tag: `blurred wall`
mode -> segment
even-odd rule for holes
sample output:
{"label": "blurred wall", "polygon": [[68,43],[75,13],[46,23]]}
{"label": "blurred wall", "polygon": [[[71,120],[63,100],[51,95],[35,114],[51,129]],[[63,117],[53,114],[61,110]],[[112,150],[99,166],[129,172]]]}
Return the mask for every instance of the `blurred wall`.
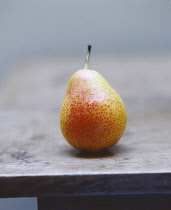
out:
{"label": "blurred wall", "polygon": [[5,198],[0,198],[0,210],[35,210],[39,209],[37,207],[37,199],[35,198],[7,198],[9,199]]}
{"label": "blurred wall", "polygon": [[64,54],[73,54],[85,52],[85,45],[92,44],[94,53],[126,52],[149,51],[166,51],[171,50],[171,0],[107,0],[103,1],[93,0],[71,0],[73,1],[53,0],[0,0],[0,69],[3,70],[5,66],[14,60],[24,56],[32,56]]}

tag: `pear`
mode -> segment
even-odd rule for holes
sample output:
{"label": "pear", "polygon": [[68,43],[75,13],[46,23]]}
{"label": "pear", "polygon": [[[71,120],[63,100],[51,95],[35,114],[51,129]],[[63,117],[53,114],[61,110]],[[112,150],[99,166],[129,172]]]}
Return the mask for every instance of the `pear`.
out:
{"label": "pear", "polygon": [[68,87],[60,112],[60,127],[63,135],[70,145],[77,149],[85,151],[94,151],[94,152],[106,149],[111,147],[117,143],[122,136],[124,132],[126,124],[127,118],[126,109],[124,105],[123,101],[119,95],[110,85],[107,81],[101,74],[94,70],[89,70],[88,65],[91,49],[91,45],[88,45],[88,50],[84,69],[78,70],[71,78],[69,82]]}

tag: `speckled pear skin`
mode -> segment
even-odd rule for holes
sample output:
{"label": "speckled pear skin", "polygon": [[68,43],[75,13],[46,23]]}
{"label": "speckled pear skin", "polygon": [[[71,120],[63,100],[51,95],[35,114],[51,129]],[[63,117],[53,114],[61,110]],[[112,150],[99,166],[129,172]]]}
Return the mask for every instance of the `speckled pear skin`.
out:
{"label": "speckled pear skin", "polygon": [[63,135],[70,145],[77,149],[85,151],[97,151],[105,149],[110,147],[116,144],[119,140],[123,134],[125,129],[127,118],[126,110],[123,102],[121,98],[117,93],[110,85],[101,74],[94,70],[81,69],[74,74],[71,78],[69,82],[68,87],[62,106],[60,113],[60,125]]}

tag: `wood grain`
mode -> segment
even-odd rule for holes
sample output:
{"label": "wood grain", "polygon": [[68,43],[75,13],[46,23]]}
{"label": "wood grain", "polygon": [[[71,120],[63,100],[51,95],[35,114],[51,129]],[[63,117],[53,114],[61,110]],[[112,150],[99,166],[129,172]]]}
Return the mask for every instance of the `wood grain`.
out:
{"label": "wood grain", "polygon": [[171,73],[170,69],[171,65],[170,55],[166,54],[162,55],[150,55],[128,56],[111,55],[97,56],[92,64],[92,69],[98,69],[107,79],[111,84],[120,94],[125,102],[128,113],[128,124],[124,135],[120,141],[116,146],[105,152],[94,154],[86,153],[75,150],[64,140],[59,128],[59,111],[67,87],[67,83],[71,75],[81,66],[80,57],[62,58],[38,60],[33,61],[29,60],[20,62],[12,70],[3,87],[0,92],[0,192],[0,197],[45,196],[83,194],[99,194],[146,193],[171,192],[171,143],[170,139],[171,133],[170,127],[171,123],[171,87],[170,83]]}

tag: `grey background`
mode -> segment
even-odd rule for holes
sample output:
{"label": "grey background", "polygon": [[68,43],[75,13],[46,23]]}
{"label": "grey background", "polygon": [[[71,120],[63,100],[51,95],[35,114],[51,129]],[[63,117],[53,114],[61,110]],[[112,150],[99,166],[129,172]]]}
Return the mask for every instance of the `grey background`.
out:
{"label": "grey background", "polygon": [[107,53],[116,52],[122,53],[156,51],[171,51],[171,0],[107,0],[103,1],[93,0],[71,0],[73,1],[53,0],[0,0],[0,66],[1,72],[12,63],[21,58],[31,56],[46,56],[66,54],[77,54],[85,52],[85,45],[92,43],[94,54],[101,53]]}
{"label": "grey background", "polygon": [[[42,56],[59,56],[85,54],[85,47],[88,43],[93,45],[94,54],[113,53],[133,53],[166,52],[171,51],[171,1],[167,0],[107,0],[103,1],[93,0],[74,0],[70,1],[56,0],[0,0],[0,80],[1,82],[5,74],[10,68],[16,62],[25,58],[36,58]],[[16,209],[14,210],[36,209],[36,198],[29,198],[27,199],[0,199],[0,210],[5,210]]]}
{"label": "grey background", "polygon": [[35,198],[10,198],[6,199],[8,198],[4,198],[2,199],[1,197],[0,202],[0,210],[37,210],[37,199]]}

